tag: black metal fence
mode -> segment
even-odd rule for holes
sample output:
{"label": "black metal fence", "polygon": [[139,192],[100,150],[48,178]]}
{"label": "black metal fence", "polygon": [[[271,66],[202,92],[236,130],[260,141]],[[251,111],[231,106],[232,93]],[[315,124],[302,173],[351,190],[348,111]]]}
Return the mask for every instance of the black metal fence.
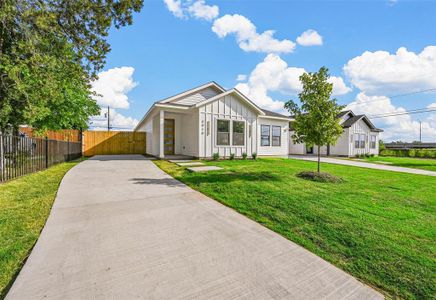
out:
{"label": "black metal fence", "polygon": [[75,142],[52,140],[41,138],[33,138],[22,136],[0,135],[0,183],[29,173],[42,170],[59,163],[73,160],[82,156],[82,146],[81,142]]}

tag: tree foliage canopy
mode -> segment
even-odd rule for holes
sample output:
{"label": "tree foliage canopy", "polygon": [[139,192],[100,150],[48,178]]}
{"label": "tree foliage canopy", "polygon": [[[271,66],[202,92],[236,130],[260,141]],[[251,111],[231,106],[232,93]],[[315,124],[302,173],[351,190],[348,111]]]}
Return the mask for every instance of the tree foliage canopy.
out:
{"label": "tree foliage canopy", "polygon": [[11,124],[14,128],[23,123],[41,129],[86,128],[88,117],[99,113],[99,107],[92,98],[90,83],[105,64],[105,59],[110,47],[106,40],[108,32],[112,25],[118,28],[132,23],[133,14],[142,8],[142,0],[120,0],[116,1],[88,0],[75,1],[65,0],[2,0],[0,4],[0,130]]}

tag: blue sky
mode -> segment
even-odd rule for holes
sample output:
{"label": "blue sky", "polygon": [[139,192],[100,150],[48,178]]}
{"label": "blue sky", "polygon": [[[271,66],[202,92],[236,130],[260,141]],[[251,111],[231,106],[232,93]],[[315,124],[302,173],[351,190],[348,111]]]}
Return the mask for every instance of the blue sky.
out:
{"label": "blue sky", "polygon": [[[112,49],[107,58],[106,72],[96,90],[105,97],[98,102],[104,105],[109,103],[116,109],[113,122],[123,127],[130,127],[143,116],[153,102],[212,80],[227,88],[237,87],[261,106],[281,112],[282,102],[288,99],[298,99],[298,74],[304,71],[316,71],[322,66],[329,67],[332,76],[336,77],[338,88],[335,96],[341,104],[353,104],[349,107],[358,112],[373,115],[436,106],[436,95],[435,91],[400,97],[389,98],[389,96],[436,88],[436,46],[436,20],[436,1],[225,1],[181,0],[149,1],[145,0],[143,10],[134,16],[134,25],[111,31],[108,39]],[[419,128],[417,120],[423,120],[423,139],[436,141],[436,111],[424,114],[404,115],[387,118],[374,119],[375,124],[385,129],[384,138],[388,140],[416,140]],[[317,36],[298,44],[297,38],[307,30],[316,31]],[[247,76],[244,80],[236,81],[239,74]],[[263,34],[268,30],[275,30],[268,36]]]}

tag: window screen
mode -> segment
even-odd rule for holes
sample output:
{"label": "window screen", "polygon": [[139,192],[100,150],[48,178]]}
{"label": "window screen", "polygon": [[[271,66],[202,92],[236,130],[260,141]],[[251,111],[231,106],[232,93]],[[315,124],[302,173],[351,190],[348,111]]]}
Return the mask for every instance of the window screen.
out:
{"label": "window screen", "polygon": [[279,126],[272,126],[272,146],[281,146],[281,127]]}
{"label": "window screen", "polygon": [[245,129],[245,123],[241,121],[233,121],[233,139],[232,144],[235,146],[242,146],[244,145],[245,135],[244,137]]}
{"label": "window screen", "polygon": [[217,145],[230,145],[230,121],[228,120],[217,120]]}
{"label": "window screen", "polygon": [[268,125],[261,125],[261,146],[270,146],[270,126]]}

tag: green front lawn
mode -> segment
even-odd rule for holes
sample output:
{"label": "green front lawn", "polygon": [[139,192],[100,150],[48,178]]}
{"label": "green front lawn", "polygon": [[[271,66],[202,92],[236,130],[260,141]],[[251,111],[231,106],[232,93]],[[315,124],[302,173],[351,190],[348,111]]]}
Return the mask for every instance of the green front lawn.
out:
{"label": "green front lawn", "polygon": [[223,167],[225,170],[206,173],[189,173],[186,169],[165,161],[154,161],[163,170],[195,189],[234,209],[315,253],[368,284],[381,290],[390,297],[430,299],[436,295],[435,283],[436,265],[436,178],[434,177],[376,170],[322,163],[321,170],[343,178],[346,182],[337,184],[313,182],[298,178],[294,175],[303,170],[315,170],[316,164],[312,162],[288,159],[260,159],[256,161],[229,161],[207,162],[207,164]]}
{"label": "green front lawn", "polygon": [[81,160],[59,164],[41,172],[30,174],[0,185],[0,300],[4,297],[13,280],[18,273],[36,241],[45,223],[56,195],[59,185],[65,173]]}
{"label": "green front lawn", "polygon": [[420,169],[432,171],[436,171],[436,159],[415,158],[403,157],[387,157],[380,156],[376,157],[363,158],[363,160],[368,162],[381,164],[388,165],[404,167]]}

